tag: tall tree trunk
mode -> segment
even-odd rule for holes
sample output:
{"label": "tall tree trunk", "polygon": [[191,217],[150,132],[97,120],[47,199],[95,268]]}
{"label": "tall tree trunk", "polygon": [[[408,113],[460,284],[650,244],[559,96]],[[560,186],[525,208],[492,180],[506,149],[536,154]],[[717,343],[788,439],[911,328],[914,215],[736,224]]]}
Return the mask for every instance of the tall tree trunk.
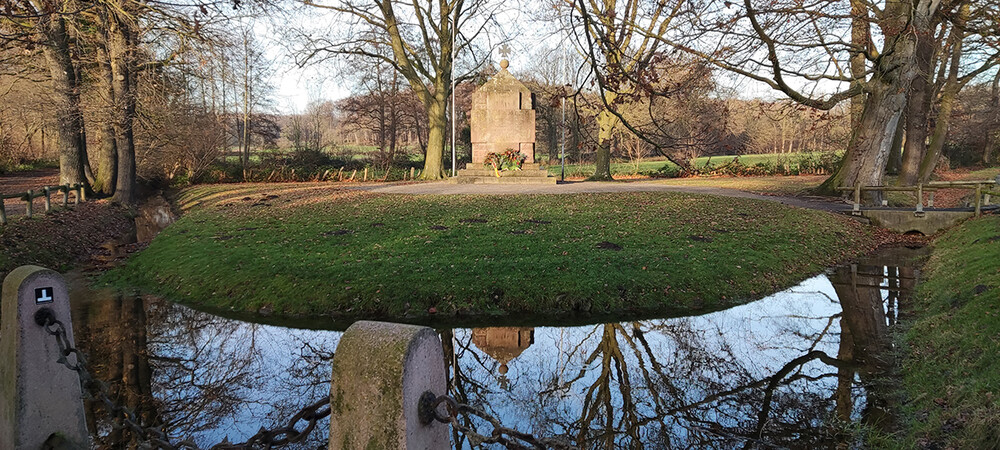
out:
{"label": "tall tree trunk", "polygon": [[[869,93],[865,101],[865,107],[858,126],[853,130],[846,154],[836,172],[817,189],[822,193],[848,195],[837,191],[837,187],[861,185],[882,185],[886,163],[894,134],[906,103],[906,89],[917,74],[915,60],[915,33],[930,31],[912,29],[920,20],[909,21],[911,17],[934,14],[936,2],[929,0],[920,0],[915,7],[908,2],[892,2],[885,7],[884,15],[889,18],[883,26],[887,33],[881,59],[877,63],[871,78],[867,84]],[[873,191],[870,196],[871,201],[876,203],[881,200],[881,194]]]}
{"label": "tall tree trunk", "polygon": [[60,176],[60,184],[87,183],[84,165],[86,153],[83,116],[80,107],[80,94],[75,70],[70,51],[69,37],[63,17],[57,13],[53,13],[44,18],[46,22],[44,28],[47,41],[43,51],[48,64],[54,93],[53,97],[57,124],[57,145],[59,154]]}
{"label": "tall tree trunk", "polygon": [[[866,100],[865,108],[859,125],[853,132],[848,150],[836,172],[821,185],[820,190],[831,194],[847,195],[834,189],[839,186],[873,186],[882,185],[884,172],[895,131],[901,118],[906,101],[903,85],[898,75],[885,80],[884,75],[877,73],[869,83],[870,92]],[[881,199],[879,193],[873,191],[871,201],[877,204]]]}
{"label": "tall tree trunk", "polygon": [[101,71],[101,78],[99,86],[103,93],[102,97],[105,103],[103,107],[105,117],[101,117],[98,133],[100,144],[97,155],[97,169],[93,186],[94,191],[101,194],[110,195],[114,193],[117,181],[118,159],[115,137],[114,123],[115,117],[114,112],[115,108],[114,77],[107,48],[103,47],[98,49],[100,56],[99,64]]}
{"label": "tall tree trunk", "polygon": [[[601,111],[598,115],[597,122],[599,128],[598,143],[594,158],[595,168],[594,174],[587,181],[613,181],[610,167],[611,149],[614,129],[618,122],[618,117],[605,107]],[[613,104],[617,96],[614,92],[605,92],[606,104]]]}
{"label": "tall tree trunk", "polygon": [[950,83],[944,87],[942,92],[938,115],[933,133],[926,152],[919,166],[919,179],[921,183],[925,183],[929,181],[942,155],[943,147],[947,137],[953,108],[958,92],[958,86]]}
{"label": "tall tree trunk", "polygon": [[[851,36],[853,45],[858,53],[850,57],[850,71],[854,80],[851,84],[860,84],[864,82],[866,74],[866,64],[867,58],[865,53],[869,50],[871,44],[870,35],[870,22],[867,5],[863,0],[851,0],[852,31]],[[864,108],[864,95],[858,95],[851,98],[850,108],[851,128],[854,129],[859,125]]]}
{"label": "tall tree trunk", "polygon": [[900,172],[902,164],[902,150],[905,140],[905,123],[908,112],[904,110],[903,118],[897,125],[891,145],[889,157],[887,164],[886,173],[892,175],[898,174]]}
{"label": "tall tree trunk", "polygon": [[[928,117],[932,100],[931,94],[934,63],[934,56],[936,43],[933,35],[929,32],[916,35],[916,66],[917,74],[910,84],[908,104],[905,122],[906,130],[906,140],[903,151],[898,184],[906,186],[915,185],[918,181],[920,163],[927,150]],[[925,28],[930,28],[930,23],[920,24]]]}
{"label": "tall tree trunk", "polygon": [[[993,155],[996,150],[996,146],[999,132],[994,125],[998,122],[991,120],[991,126],[986,126],[984,130],[986,134],[983,152],[983,163],[990,166],[993,162]],[[993,78],[991,89],[990,113],[994,118],[1000,114],[1000,70]]]}
{"label": "tall tree trunk", "polygon": [[958,76],[963,52],[962,46],[964,38],[964,27],[970,13],[970,5],[966,3],[961,6],[949,43],[951,50],[951,60],[947,79],[941,93],[941,98],[934,130],[927,150],[920,164],[919,181],[924,182],[929,181],[941,155],[948,132],[953,109],[958,93],[963,86]]}
{"label": "tall tree trunk", "polygon": [[115,192],[112,198],[113,202],[129,206],[136,205],[136,161],[134,137],[134,120],[136,112],[135,88],[136,82],[134,45],[136,40],[135,33],[131,28],[131,23],[111,13],[109,24],[109,50],[113,81],[113,90],[116,95],[116,114],[115,129],[118,154],[118,173]]}
{"label": "tall tree trunk", "polygon": [[447,124],[447,98],[445,86],[439,86],[429,97],[429,104],[425,105],[427,110],[429,128],[425,155],[424,168],[420,178],[426,180],[436,180],[444,177],[443,162],[445,135]]}

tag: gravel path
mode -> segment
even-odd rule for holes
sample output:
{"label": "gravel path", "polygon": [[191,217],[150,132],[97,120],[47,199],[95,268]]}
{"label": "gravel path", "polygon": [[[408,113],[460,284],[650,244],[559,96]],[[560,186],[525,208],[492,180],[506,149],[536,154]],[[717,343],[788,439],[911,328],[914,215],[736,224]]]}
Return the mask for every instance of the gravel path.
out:
{"label": "gravel path", "polygon": [[360,185],[346,187],[380,193],[424,195],[478,194],[483,195],[521,194],[563,194],[617,192],[681,192],[756,199],[777,202],[792,206],[833,212],[848,210],[852,207],[836,198],[826,197],[793,197],[761,195],[733,189],[705,187],[667,185],[654,181],[614,182],[567,182],[554,185],[504,185],[482,184],[454,184],[442,181],[383,185]]}

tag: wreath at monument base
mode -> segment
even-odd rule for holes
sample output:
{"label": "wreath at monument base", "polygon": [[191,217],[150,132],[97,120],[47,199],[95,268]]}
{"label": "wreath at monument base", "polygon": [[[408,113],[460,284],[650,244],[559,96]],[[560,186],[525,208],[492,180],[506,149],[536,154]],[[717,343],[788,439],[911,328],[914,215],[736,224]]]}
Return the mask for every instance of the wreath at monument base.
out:
{"label": "wreath at monument base", "polygon": [[519,151],[508,149],[501,153],[491,152],[486,155],[484,162],[485,167],[493,169],[497,177],[500,177],[500,171],[516,170],[520,170],[528,157]]}

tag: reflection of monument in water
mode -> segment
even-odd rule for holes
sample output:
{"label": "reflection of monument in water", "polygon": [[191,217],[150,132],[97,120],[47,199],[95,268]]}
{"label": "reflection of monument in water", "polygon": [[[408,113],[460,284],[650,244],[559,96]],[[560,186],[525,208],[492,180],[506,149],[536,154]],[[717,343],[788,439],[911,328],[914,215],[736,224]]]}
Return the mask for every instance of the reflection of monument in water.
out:
{"label": "reflection of monument in water", "polygon": [[[472,160],[453,180],[459,183],[520,184],[555,184],[557,178],[548,176],[548,171],[541,168],[534,158],[536,127],[533,93],[507,70],[509,62],[505,58],[500,62],[501,69],[473,94],[470,126],[471,130]],[[484,165],[490,154],[501,154],[509,150],[519,152],[526,158],[520,170],[497,171]]]}
{"label": "reflection of monument in water", "polygon": [[516,327],[491,327],[487,328],[473,328],[472,333],[472,341],[475,346],[501,364],[498,369],[501,386],[505,389],[509,380],[505,376],[509,369],[508,364],[534,343],[534,328]]}

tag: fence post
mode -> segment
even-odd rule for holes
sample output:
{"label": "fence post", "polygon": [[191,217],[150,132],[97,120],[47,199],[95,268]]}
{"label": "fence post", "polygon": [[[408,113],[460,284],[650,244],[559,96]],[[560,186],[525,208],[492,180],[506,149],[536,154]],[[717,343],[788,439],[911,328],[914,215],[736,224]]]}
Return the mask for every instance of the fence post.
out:
{"label": "fence post", "polygon": [[49,213],[51,210],[51,202],[50,193],[51,195],[50,188],[47,186],[43,188],[43,189],[45,197],[44,209],[45,213]]}
{"label": "fence post", "polygon": [[35,316],[40,310],[48,309],[64,324],[69,346],[74,345],[68,291],[62,276],[54,271],[36,266],[21,266],[11,272],[3,282],[0,310],[0,449],[37,449],[58,441],[65,447],[89,448],[89,435],[86,427],[81,386],[78,375],[58,362],[60,351],[54,337],[36,323]]}
{"label": "fence post", "polygon": [[923,192],[922,183],[919,183],[917,187],[917,199],[916,212],[922,212],[924,211],[923,206]]}
{"label": "fence post", "polygon": [[0,197],[0,225],[5,225],[7,224],[7,220],[5,206],[5,200],[1,195]]}
{"label": "fence post", "polygon": [[411,167],[410,174],[410,180],[412,180],[414,179],[415,169],[414,167]]}
{"label": "fence post", "polygon": [[86,192],[85,187],[83,183],[78,183],[80,196],[82,202],[86,202],[87,201],[86,196]]}
{"label": "fence post", "polygon": [[419,399],[426,390],[439,395],[446,392],[447,385],[442,346],[437,334],[432,328],[383,322],[359,321],[348,328],[339,341],[332,363],[330,449],[398,448],[403,449],[450,449],[449,426],[436,422],[423,426],[418,413]]}
{"label": "fence post", "polygon": [[365,167],[364,170],[363,181],[367,182],[368,174],[368,167]]}
{"label": "fence post", "polygon": [[34,194],[33,190],[28,190],[25,197],[26,201],[26,217],[32,218],[33,214],[33,202]]}
{"label": "fence post", "polygon": [[62,205],[65,209],[68,205],[69,185],[63,185],[59,187],[62,194]]}
{"label": "fence post", "polygon": [[930,209],[934,207],[934,201],[935,191],[930,191],[928,194],[928,198],[927,205]]}
{"label": "fence post", "polygon": [[975,193],[975,216],[980,218],[981,214],[982,200],[983,196],[982,189],[982,184],[977,183]]}
{"label": "fence post", "polygon": [[854,202],[852,215],[860,215],[860,206],[861,198],[860,200],[861,192],[861,185],[857,183],[854,187]]}

